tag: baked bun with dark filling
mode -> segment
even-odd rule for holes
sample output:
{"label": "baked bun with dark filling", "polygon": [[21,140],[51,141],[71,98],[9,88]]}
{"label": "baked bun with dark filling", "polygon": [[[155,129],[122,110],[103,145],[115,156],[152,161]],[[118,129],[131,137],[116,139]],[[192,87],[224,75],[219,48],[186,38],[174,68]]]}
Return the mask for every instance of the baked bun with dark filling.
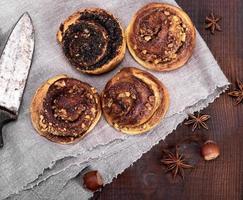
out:
{"label": "baked bun with dark filling", "polygon": [[118,73],[107,83],[103,92],[101,98],[103,113],[108,123],[119,131],[131,135],[144,133],[152,129],[161,122],[167,111],[169,106],[169,95],[166,88],[159,80],[149,73],[139,69],[130,67],[128,68],[124,68]]}
{"label": "baked bun with dark filling", "polygon": [[139,10],[133,17],[126,31],[126,38],[129,51],[137,62],[146,68],[158,71],[170,71],[182,67],[188,60],[191,56],[195,45],[196,32],[193,23],[187,14],[180,8],[164,3],[150,3]]}
{"label": "baked bun with dark filling", "polygon": [[84,73],[93,74],[99,74],[107,72],[111,70],[119,64],[123,59],[125,54],[126,44],[123,30],[120,24],[116,18],[111,14],[103,9],[97,8],[87,8],[78,11],[72,15],[66,20],[61,24],[59,30],[57,34],[57,38],[62,46],[65,55],[73,66],[78,70]]}
{"label": "baked bun with dark filling", "polygon": [[99,94],[97,93],[96,89],[85,83],[73,78],[70,78],[65,75],[59,75],[48,80],[38,89],[32,101],[31,108],[30,107],[32,123],[38,133],[53,142],[64,144],[68,144],[77,142],[82,138],[90,131],[92,130],[99,120],[101,115],[101,110]]}

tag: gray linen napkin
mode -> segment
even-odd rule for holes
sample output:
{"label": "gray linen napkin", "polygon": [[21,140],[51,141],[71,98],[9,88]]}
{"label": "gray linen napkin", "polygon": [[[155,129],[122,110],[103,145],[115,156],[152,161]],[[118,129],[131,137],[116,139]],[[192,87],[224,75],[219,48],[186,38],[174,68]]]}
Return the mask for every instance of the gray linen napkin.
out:
{"label": "gray linen napkin", "polygon": [[[55,34],[61,22],[73,12],[82,7],[99,7],[107,9],[116,15],[125,28],[133,14],[151,0],[107,0],[103,1],[95,0],[82,1],[78,0],[24,0],[20,1],[12,0],[0,0],[0,38],[6,39],[9,30],[23,12],[28,11],[33,19],[36,32],[36,48],[32,67],[26,89],[18,121],[12,123],[6,126],[3,132],[6,143],[4,149],[0,151],[0,200],[8,197],[13,199],[86,199],[92,195],[81,187],[79,182],[74,179],[82,170],[93,169],[99,170],[108,184],[113,178],[123,171],[161,140],[170,133],[187,117],[187,113],[203,109],[223,92],[227,88],[228,82],[205,43],[197,32],[196,47],[192,57],[184,67],[178,70],[167,73],[159,73],[151,72],[166,85],[170,93],[171,103],[170,108],[163,122],[151,132],[140,136],[129,136],[119,133],[110,127],[103,118],[91,133],[76,145],[61,145],[52,143],[39,136],[32,127],[29,115],[29,106],[33,95],[40,84],[48,78],[55,75],[64,73],[89,83],[101,91],[107,81],[122,67],[131,66],[142,68],[135,62],[127,51],[125,59],[116,69],[109,73],[98,77],[84,75],[79,73],[70,66],[56,41]],[[176,5],[175,1],[171,0],[161,1]],[[0,49],[4,46],[0,40]]]}

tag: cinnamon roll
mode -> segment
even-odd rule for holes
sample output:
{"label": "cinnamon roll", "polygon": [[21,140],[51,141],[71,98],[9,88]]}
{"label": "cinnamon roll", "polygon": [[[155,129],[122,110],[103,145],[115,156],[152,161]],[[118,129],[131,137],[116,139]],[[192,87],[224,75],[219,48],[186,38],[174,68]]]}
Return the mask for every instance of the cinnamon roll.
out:
{"label": "cinnamon roll", "polygon": [[86,8],[88,9],[83,9],[75,13],[62,23],[57,34],[57,39],[61,44],[65,55],[73,66],[78,70],[85,73],[92,74],[100,74],[112,70],[115,66],[121,62],[125,54],[126,44],[123,30],[120,24],[116,18],[111,14],[104,10],[99,8]]}
{"label": "cinnamon roll", "polygon": [[101,98],[103,113],[108,123],[115,128],[120,131],[124,133],[131,134],[138,134],[146,132],[152,129],[162,120],[166,113],[169,105],[169,96],[167,90],[163,84],[156,78],[152,75],[142,70],[135,68],[130,67],[123,69],[117,74],[107,83],[103,92]]}
{"label": "cinnamon roll", "polygon": [[188,15],[184,11],[177,7],[163,3],[150,3],[139,10],[132,19],[126,31],[127,44],[130,52],[137,62],[146,68],[158,71],[170,71],[179,68],[185,64],[191,56],[195,45],[196,32],[193,24]]}
{"label": "cinnamon roll", "polygon": [[31,117],[33,125],[40,135],[56,143],[67,144],[77,142],[85,135],[92,130],[99,120],[101,115],[100,99],[96,89],[85,83],[73,78],[70,78],[65,75],[59,75],[48,80],[38,89],[32,101],[31,108]]}

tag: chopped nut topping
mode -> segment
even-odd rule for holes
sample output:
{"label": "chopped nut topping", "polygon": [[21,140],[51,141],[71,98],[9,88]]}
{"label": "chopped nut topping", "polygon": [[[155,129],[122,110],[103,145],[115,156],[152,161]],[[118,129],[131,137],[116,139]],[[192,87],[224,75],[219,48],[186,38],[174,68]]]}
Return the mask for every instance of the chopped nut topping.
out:
{"label": "chopped nut topping", "polygon": [[119,94],[118,93],[118,98],[130,97],[131,95],[131,93],[129,92],[124,92]]}
{"label": "chopped nut topping", "polygon": [[147,50],[143,50],[142,53],[145,54],[147,53]]}
{"label": "chopped nut topping", "polygon": [[147,42],[151,40],[153,38],[150,36],[145,36],[144,38]]}
{"label": "chopped nut topping", "polygon": [[135,94],[131,94],[132,99],[136,99],[136,95]]}
{"label": "chopped nut topping", "polygon": [[161,59],[155,59],[154,62],[154,64],[159,64],[161,61]]}
{"label": "chopped nut topping", "polygon": [[150,102],[154,102],[155,100],[155,96],[149,96],[149,100]]}
{"label": "chopped nut topping", "polygon": [[83,122],[81,125],[82,128],[85,128],[86,126]]}
{"label": "chopped nut topping", "polygon": [[45,121],[43,115],[40,115],[40,117],[39,124],[43,131],[44,129],[44,132],[47,128],[48,126],[49,125],[45,124]]}
{"label": "chopped nut topping", "polygon": [[173,16],[172,20],[175,22],[179,22],[180,20],[180,18],[176,16]]}
{"label": "chopped nut topping", "polygon": [[67,111],[66,110],[62,108],[63,109],[57,110],[57,109],[54,111],[55,113],[56,114],[63,119],[67,117]]}
{"label": "chopped nut topping", "polygon": [[119,94],[118,93],[118,98],[130,97],[131,93],[129,92],[123,92]]}
{"label": "chopped nut topping", "polygon": [[119,125],[115,123],[114,126],[116,129],[119,129]]}
{"label": "chopped nut topping", "polygon": [[164,14],[168,16],[169,14],[170,16],[170,12],[166,11],[164,11]]}
{"label": "chopped nut topping", "polygon": [[113,102],[113,100],[111,99],[109,99],[107,105],[107,107],[111,108],[110,107],[112,106]]}
{"label": "chopped nut topping", "polygon": [[152,106],[148,103],[145,104],[145,105],[148,110],[152,110]]}
{"label": "chopped nut topping", "polygon": [[185,42],[186,40],[186,35],[187,34],[183,33],[181,39],[182,42]]}
{"label": "chopped nut topping", "polygon": [[129,92],[125,92],[125,96],[128,97],[130,97],[131,93]]}
{"label": "chopped nut topping", "polygon": [[173,43],[171,43],[167,45],[169,46],[167,47],[172,48],[173,47]]}
{"label": "chopped nut topping", "polygon": [[58,81],[53,85],[61,87],[65,87],[66,85],[65,81]]}
{"label": "chopped nut topping", "polygon": [[173,59],[175,59],[177,56],[177,54],[173,53],[172,53],[170,57]]}
{"label": "chopped nut topping", "polygon": [[118,93],[118,98],[121,98],[126,97],[125,93],[120,93],[119,95]]}
{"label": "chopped nut topping", "polygon": [[89,33],[89,30],[88,29],[84,29],[85,34],[86,33]]}
{"label": "chopped nut topping", "polygon": [[90,119],[90,117],[91,116],[87,115],[86,114],[85,119]]}
{"label": "chopped nut topping", "polygon": [[[93,87],[91,87],[91,89],[93,93],[97,93],[97,90]],[[105,95],[104,94],[104,96],[105,96]]]}
{"label": "chopped nut topping", "polygon": [[93,99],[93,95],[89,93],[88,92],[87,96],[89,99]]}
{"label": "chopped nut topping", "polygon": [[94,114],[96,111],[96,109],[95,108],[91,108],[91,112]]}

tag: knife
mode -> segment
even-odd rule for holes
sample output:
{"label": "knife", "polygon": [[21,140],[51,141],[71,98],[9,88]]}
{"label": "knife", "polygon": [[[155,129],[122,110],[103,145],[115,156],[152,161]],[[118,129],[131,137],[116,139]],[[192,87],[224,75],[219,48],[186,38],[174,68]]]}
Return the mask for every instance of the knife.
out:
{"label": "knife", "polygon": [[2,54],[0,58],[0,148],[4,146],[2,135],[2,127],[7,123],[13,120],[16,120],[18,115],[19,109],[21,103],[22,97],[25,87],[31,63],[34,50],[34,30],[33,26],[32,21],[28,13],[26,11],[20,18],[14,27],[11,33],[5,46]]}

